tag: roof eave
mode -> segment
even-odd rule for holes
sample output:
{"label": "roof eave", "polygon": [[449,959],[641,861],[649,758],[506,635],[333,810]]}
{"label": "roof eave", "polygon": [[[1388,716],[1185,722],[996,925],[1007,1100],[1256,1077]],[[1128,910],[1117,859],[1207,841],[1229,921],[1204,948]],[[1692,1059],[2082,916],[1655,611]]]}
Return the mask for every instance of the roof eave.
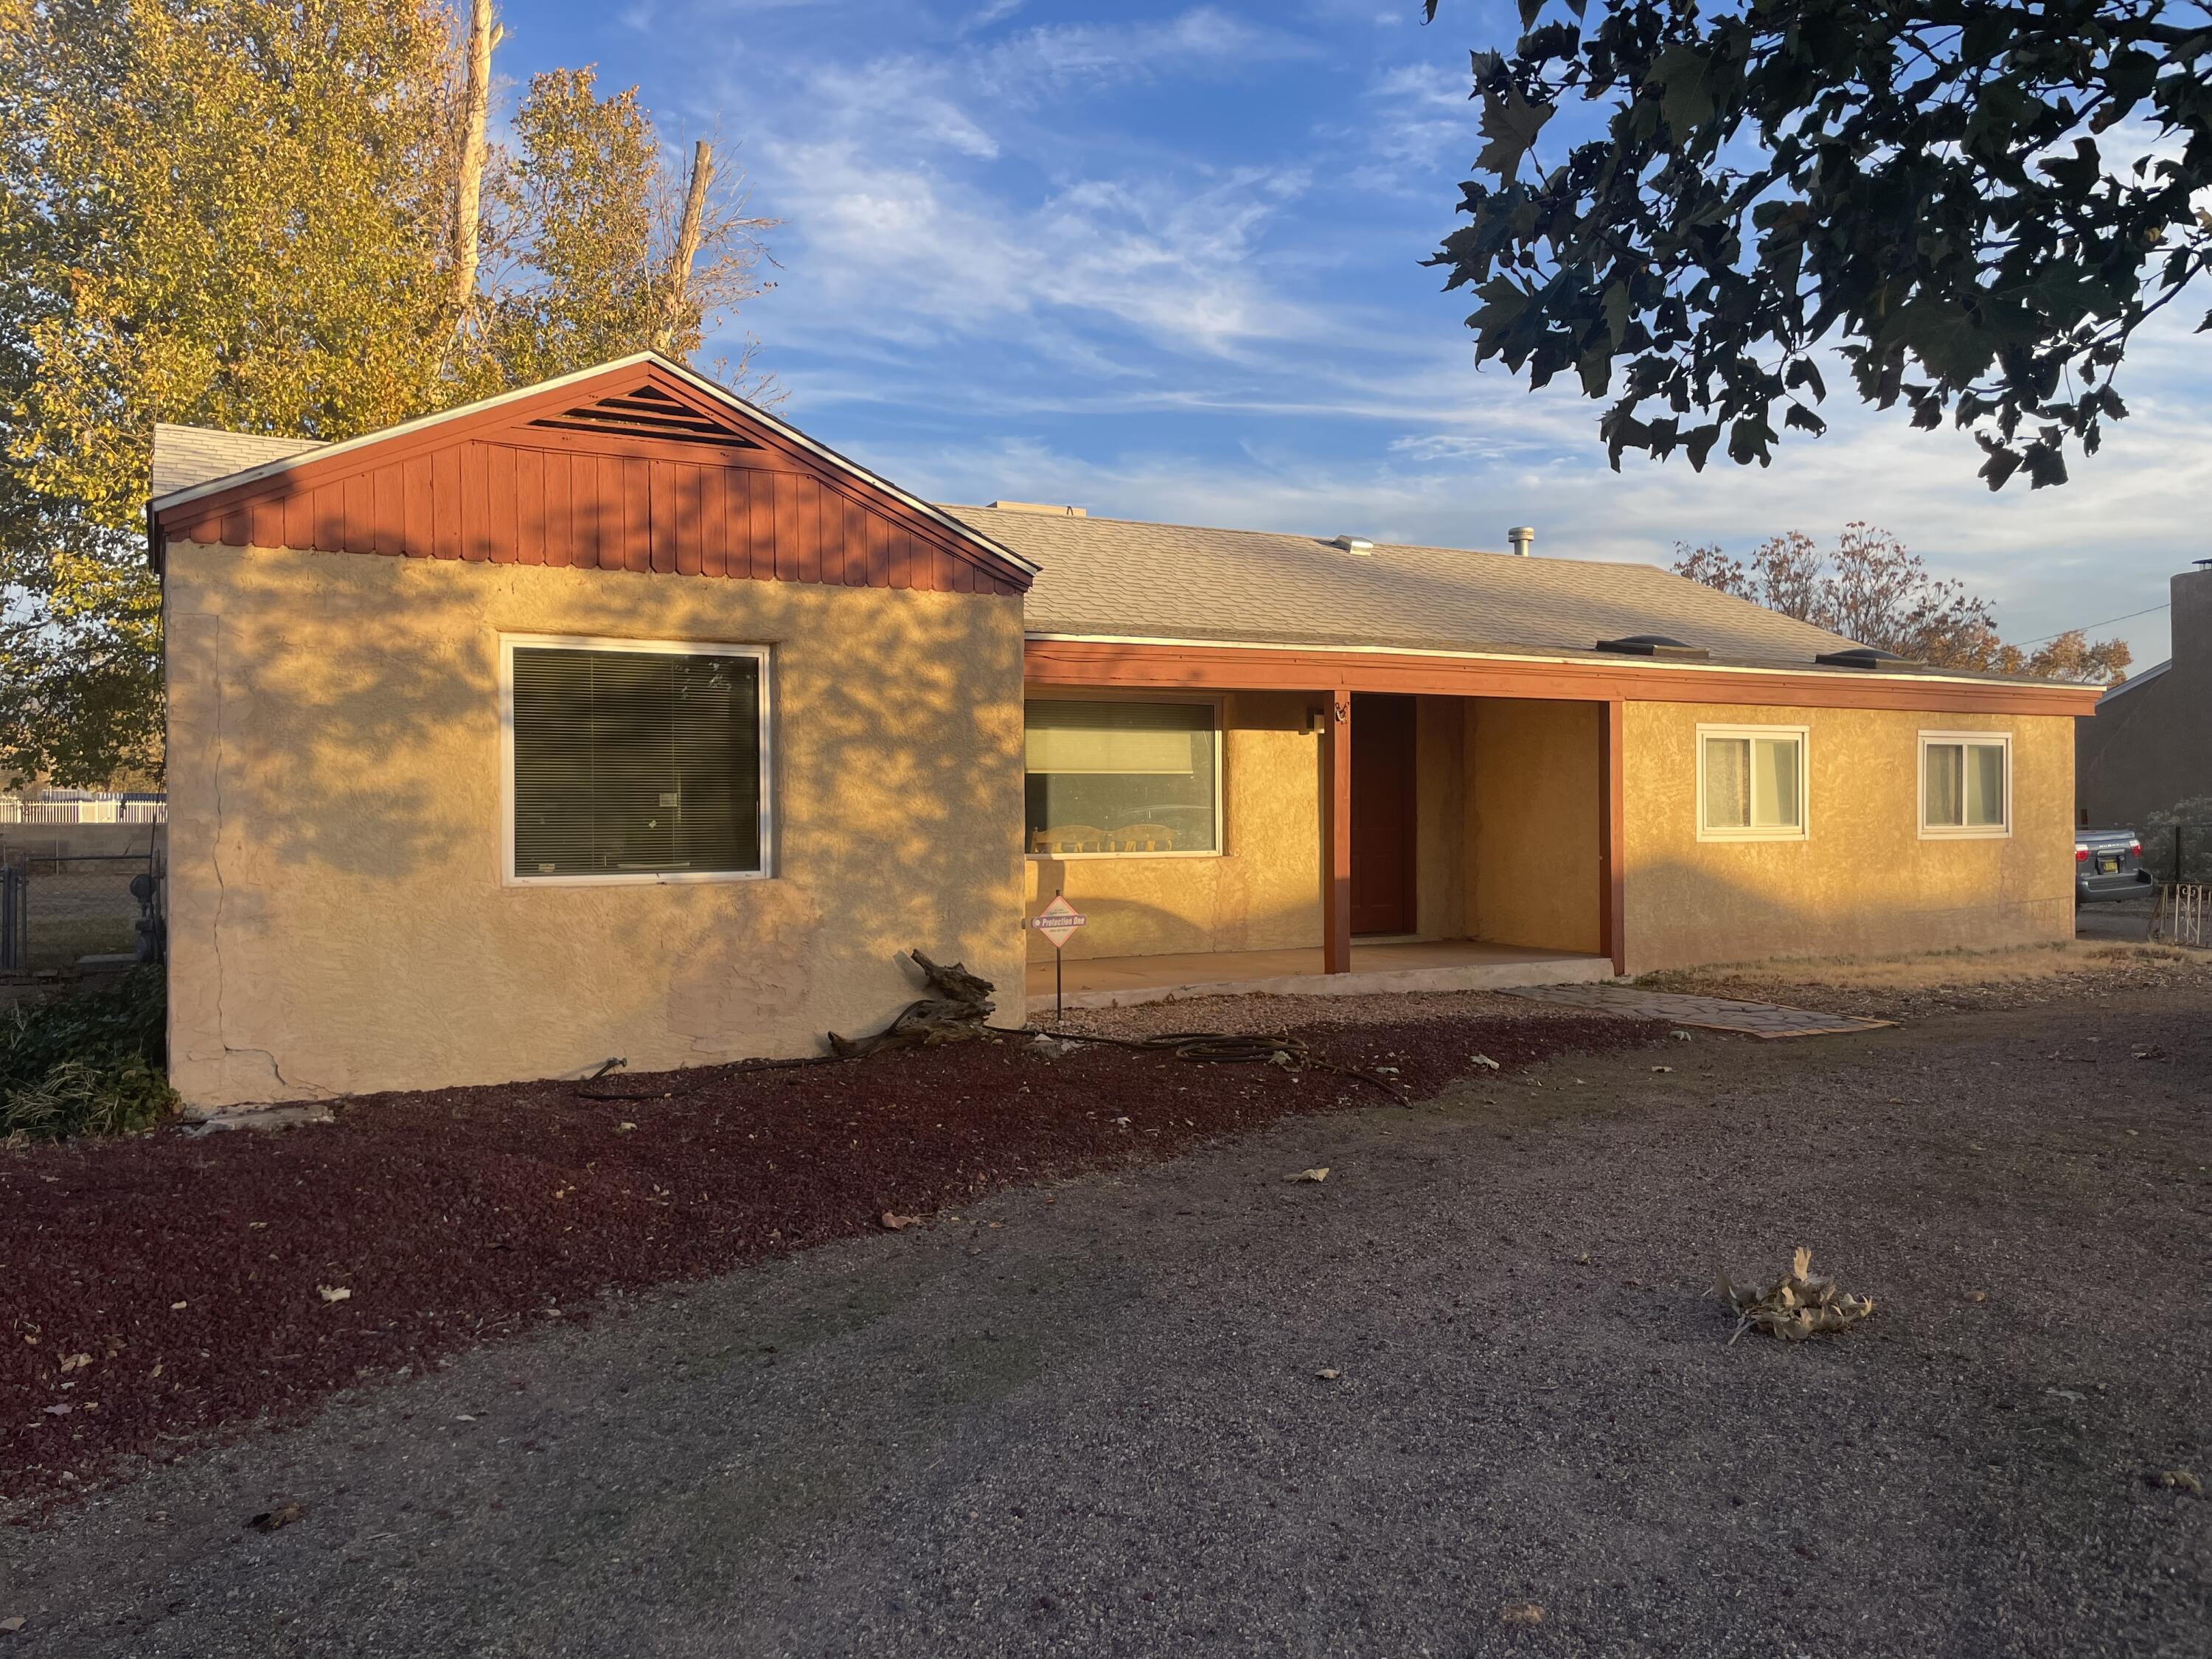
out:
{"label": "roof eave", "polygon": [[308,464],[321,464],[351,453],[422,433],[441,424],[483,414],[501,405],[629,368],[653,365],[675,376],[702,394],[736,408],[792,443],[893,498],[963,541],[1034,578],[1042,570],[1039,565],[929,501],[906,490],[693,370],[655,351],[647,350],[347,440],[324,444],[154,499],[149,501],[149,554],[159,567],[159,519],[176,507],[213,495],[257,483]]}

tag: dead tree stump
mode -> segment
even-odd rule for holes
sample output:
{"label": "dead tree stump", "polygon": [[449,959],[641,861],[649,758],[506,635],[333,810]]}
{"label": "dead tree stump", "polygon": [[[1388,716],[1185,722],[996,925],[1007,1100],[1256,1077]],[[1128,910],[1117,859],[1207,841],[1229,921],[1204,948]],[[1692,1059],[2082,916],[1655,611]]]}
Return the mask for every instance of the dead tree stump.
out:
{"label": "dead tree stump", "polygon": [[981,1036],[986,1029],[985,1021],[994,1008],[993,983],[967,972],[962,963],[939,964],[917,948],[906,953],[935,994],[913,1002],[884,1030],[870,1036],[849,1038],[831,1031],[827,1037],[832,1054],[842,1058],[858,1058],[886,1049],[916,1046],[933,1047]]}

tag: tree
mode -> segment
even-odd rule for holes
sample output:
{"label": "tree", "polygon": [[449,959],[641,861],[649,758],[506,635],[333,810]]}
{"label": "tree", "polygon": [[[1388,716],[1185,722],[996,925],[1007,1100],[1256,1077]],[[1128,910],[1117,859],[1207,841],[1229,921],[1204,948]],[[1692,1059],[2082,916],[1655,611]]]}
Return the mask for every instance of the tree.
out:
{"label": "tree", "polygon": [[[2112,382],[2134,332],[2212,264],[2212,217],[2191,200],[2212,181],[2212,14],[2166,0],[1954,0],[1916,8],[1885,0],[1759,0],[1701,9],[1693,0],[1613,0],[1585,27],[1586,0],[1519,0],[1522,31],[1511,55],[1473,54],[1485,145],[1460,209],[1469,217],[1431,260],[1482,300],[1470,318],[1479,362],[1496,358],[1539,386],[1571,370],[1591,398],[1611,398],[1600,430],[1616,468],[1624,450],[1683,454],[1698,469],[1717,446],[1738,463],[1769,462],[1781,426],[1820,434],[1823,353],[1838,351],[1864,400],[1887,409],[1902,401],[1920,428],[1952,416],[1986,452],[1980,474],[1996,489],[2023,467],[2035,488],[2063,482],[2069,440],[2094,453],[2106,422],[2127,413]],[[1547,167],[1531,161],[1540,133],[1571,101],[1600,106],[1606,127]]]}
{"label": "tree", "polygon": [[[160,772],[159,593],[143,558],[150,427],[163,421],[337,440],[658,343],[686,356],[699,349],[708,318],[756,294],[761,220],[744,217],[742,177],[728,167],[716,192],[710,150],[684,270],[674,269],[684,203],[635,89],[599,100],[588,70],[539,77],[518,118],[520,151],[478,165],[495,33],[489,5],[476,0],[465,64],[454,15],[438,0],[0,0],[0,770],[84,786]],[[471,196],[489,171],[489,210],[468,236]]]}
{"label": "tree", "polygon": [[[700,349],[707,318],[763,294],[761,234],[777,222],[747,216],[741,173],[718,192],[714,148],[704,140],[695,146],[688,177],[676,174],[634,87],[601,97],[593,69],[550,70],[533,76],[514,121],[514,149],[495,159],[497,218],[486,232],[502,263],[480,303],[485,319],[483,351],[475,372],[498,385],[527,384],[649,347],[684,358]],[[740,361],[734,377],[739,390],[758,393],[766,384]]]}
{"label": "tree", "polygon": [[341,438],[419,412],[434,402],[437,228],[443,220],[449,37],[444,14],[422,0],[39,1],[0,34],[0,266],[10,274],[0,309],[0,406],[6,465],[0,477],[0,765],[68,783],[100,783],[124,766],[159,769],[158,594],[143,568],[143,522],[149,428],[158,419]]}
{"label": "tree", "polygon": [[1676,548],[1675,573],[1864,644],[1937,667],[2094,684],[2116,683],[2125,678],[2132,653],[2123,640],[2088,642],[2082,629],[2058,635],[2032,653],[2001,641],[1991,607],[1955,580],[1938,579],[1894,535],[1861,521],[1846,524],[1833,550],[1824,554],[1803,532],[1790,531],[1759,545],[1747,562],[1730,557],[1717,545]]}

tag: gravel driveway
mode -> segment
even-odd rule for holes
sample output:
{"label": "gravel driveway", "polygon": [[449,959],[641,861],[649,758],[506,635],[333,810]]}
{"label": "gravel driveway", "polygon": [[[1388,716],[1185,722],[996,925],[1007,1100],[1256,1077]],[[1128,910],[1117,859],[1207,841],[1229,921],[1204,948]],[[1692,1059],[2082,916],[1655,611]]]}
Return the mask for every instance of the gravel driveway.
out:
{"label": "gravel driveway", "polygon": [[[1010,1192],[921,1229],[837,1244],[460,1358],[436,1375],[336,1403],[305,1428],[190,1460],[0,1534],[0,1659],[19,1655],[2205,1655],[2212,1629],[2212,1501],[2152,1481],[2166,1469],[2212,1477],[2210,1033],[2196,991],[1953,1015],[1861,1036],[1778,1044],[1711,1036],[1455,1086],[1433,1105],[1300,1119],[1144,1170]],[[1711,1273],[1770,1277],[1801,1242],[1878,1311],[1844,1337],[1796,1346],[1729,1334]],[[289,1502],[303,1517],[266,1536],[240,1523]]]}

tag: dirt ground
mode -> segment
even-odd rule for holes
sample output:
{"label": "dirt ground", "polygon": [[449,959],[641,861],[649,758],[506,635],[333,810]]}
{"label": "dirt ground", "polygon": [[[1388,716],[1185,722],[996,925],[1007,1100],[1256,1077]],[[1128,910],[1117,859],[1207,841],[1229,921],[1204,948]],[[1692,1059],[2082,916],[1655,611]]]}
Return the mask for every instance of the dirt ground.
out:
{"label": "dirt ground", "polygon": [[[1933,1009],[1869,1035],[1771,1043],[1710,1035],[1454,1083],[1430,1103],[1290,1119],[1164,1161],[1009,1189],[902,1232],[851,1238],[686,1288],[623,1297],[588,1329],[551,1328],[334,1403],[303,1427],[207,1452],[0,1533],[0,1655],[1279,1655],[2203,1656],[2212,1626],[2212,1504],[2186,1487],[2212,1472],[2212,1003],[2203,985],[2051,975],[2023,1006]],[[1877,1310],[1848,1334],[1797,1346],[1730,1334],[1710,1277],[1778,1273],[1799,1243]],[[265,1536],[244,1522],[289,1504],[300,1518]]]}

